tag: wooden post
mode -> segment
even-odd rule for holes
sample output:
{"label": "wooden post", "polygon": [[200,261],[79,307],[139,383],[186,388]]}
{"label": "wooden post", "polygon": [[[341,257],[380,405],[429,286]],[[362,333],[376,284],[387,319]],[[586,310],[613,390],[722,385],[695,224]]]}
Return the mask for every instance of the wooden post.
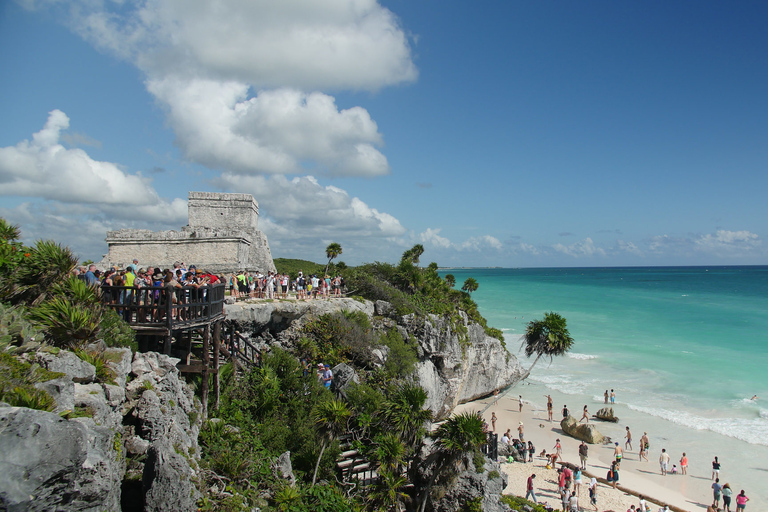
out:
{"label": "wooden post", "polygon": [[214,386],[214,403],[213,407],[217,410],[219,408],[220,394],[220,379],[219,375],[220,357],[219,353],[221,341],[221,319],[214,324],[213,343],[214,347],[213,360],[213,366],[215,370],[213,388]]}
{"label": "wooden post", "polygon": [[209,366],[209,353],[210,331],[210,324],[206,324],[204,328],[203,337],[202,362],[202,389],[201,387],[202,398],[201,396],[203,410],[202,413],[205,420],[208,416],[207,412],[208,412],[209,372],[208,370]]}
{"label": "wooden post", "polygon": [[172,319],[173,309],[173,302],[174,290],[169,286],[165,287],[166,299],[166,327],[167,331],[166,335],[165,344],[163,352],[167,355],[170,355],[171,351],[172,335],[172,327],[173,323]]}

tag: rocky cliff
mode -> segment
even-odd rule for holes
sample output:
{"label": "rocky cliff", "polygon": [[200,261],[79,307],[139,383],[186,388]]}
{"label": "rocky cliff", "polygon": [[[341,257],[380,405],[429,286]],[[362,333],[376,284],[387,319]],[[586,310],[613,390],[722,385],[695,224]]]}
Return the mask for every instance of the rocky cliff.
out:
{"label": "rocky cliff", "polygon": [[[370,317],[374,329],[397,328],[403,336],[415,339],[418,344],[418,361],[416,372],[420,384],[429,395],[427,406],[438,419],[447,417],[456,405],[488,395],[520,379],[522,370],[515,357],[506,351],[499,340],[486,335],[482,326],[469,322],[463,312],[452,318],[435,316],[419,317],[414,315],[398,316],[387,302],[375,302],[344,298],[340,299],[293,302],[288,301],[232,304],[225,307],[227,318],[240,332],[248,335],[265,349],[275,345],[292,348],[303,325],[310,319],[326,314],[344,311],[361,311]],[[377,357],[386,358],[386,350],[377,351]]]}
{"label": "rocky cliff", "polygon": [[33,351],[21,354],[19,359],[64,375],[36,385],[55,398],[55,410],[48,412],[0,404],[0,510],[50,511],[193,510],[199,494],[192,483],[199,454],[197,439],[201,422],[199,402],[180,378],[175,365],[178,360],[154,353],[134,354],[128,349],[107,349],[93,345],[89,350],[107,355],[111,376],[108,384],[97,378],[96,366],[67,351]]}

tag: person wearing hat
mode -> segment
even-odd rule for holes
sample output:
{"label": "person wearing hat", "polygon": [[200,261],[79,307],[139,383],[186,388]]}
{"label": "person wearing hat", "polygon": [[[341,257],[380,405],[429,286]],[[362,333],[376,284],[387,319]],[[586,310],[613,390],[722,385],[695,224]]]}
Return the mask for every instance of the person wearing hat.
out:
{"label": "person wearing hat", "polygon": [[518,431],[520,441],[524,441],[524,427],[522,422],[519,422]]}
{"label": "person wearing hat", "polygon": [[326,388],[330,388],[331,385],[333,380],[333,374],[328,364],[324,365],[323,379],[323,383]]}

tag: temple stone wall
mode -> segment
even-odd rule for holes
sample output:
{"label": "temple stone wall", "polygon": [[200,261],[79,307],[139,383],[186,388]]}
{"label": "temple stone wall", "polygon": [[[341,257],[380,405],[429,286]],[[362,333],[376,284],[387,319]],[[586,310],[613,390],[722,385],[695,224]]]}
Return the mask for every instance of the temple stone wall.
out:
{"label": "temple stone wall", "polygon": [[125,229],[107,232],[109,251],[102,265],[125,267],[136,257],[142,267],[152,267],[171,268],[174,262],[182,261],[187,265],[195,264],[198,268],[217,273],[224,273],[245,270],[266,272],[275,270],[267,238],[258,228],[258,205],[250,194],[232,194],[189,192],[189,225],[178,230],[155,232],[137,229]]}

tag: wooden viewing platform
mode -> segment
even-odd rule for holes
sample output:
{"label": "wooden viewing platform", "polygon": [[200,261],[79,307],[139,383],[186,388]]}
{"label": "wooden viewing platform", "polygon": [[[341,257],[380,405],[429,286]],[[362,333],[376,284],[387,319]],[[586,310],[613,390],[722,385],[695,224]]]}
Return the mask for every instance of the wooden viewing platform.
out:
{"label": "wooden viewing platform", "polygon": [[254,346],[234,329],[224,332],[223,324],[225,317],[224,308],[226,284],[220,283],[215,285],[174,287],[170,286],[148,287],[102,286],[102,304],[116,311],[127,324],[135,331],[141,352],[156,351],[182,359],[177,367],[181,373],[196,373],[202,375],[202,393],[203,413],[207,418],[209,376],[213,374],[214,408],[218,408],[220,392],[218,371],[220,364],[220,354],[229,359],[238,367],[260,363],[260,355]]}

